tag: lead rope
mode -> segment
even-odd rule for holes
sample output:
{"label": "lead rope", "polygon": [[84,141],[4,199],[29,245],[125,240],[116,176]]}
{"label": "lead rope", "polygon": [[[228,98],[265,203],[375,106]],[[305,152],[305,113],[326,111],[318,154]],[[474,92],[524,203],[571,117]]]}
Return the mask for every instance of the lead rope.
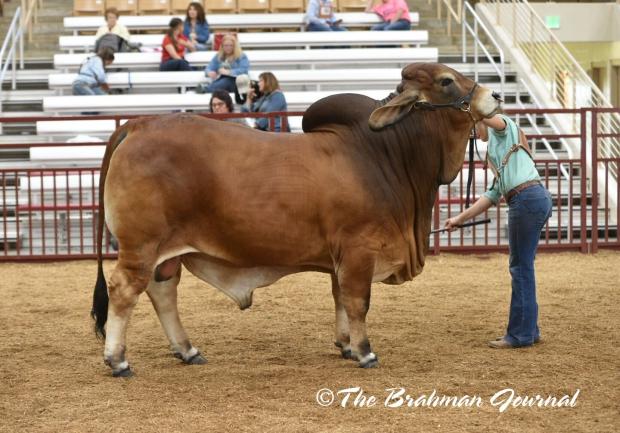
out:
{"label": "lead rope", "polygon": [[474,166],[474,147],[478,148],[477,147],[476,140],[476,136],[475,125],[472,131],[472,135],[469,140],[469,151],[468,172],[467,187],[466,198],[465,209],[469,208],[470,204],[470,199],[471,187],[473,182]]}

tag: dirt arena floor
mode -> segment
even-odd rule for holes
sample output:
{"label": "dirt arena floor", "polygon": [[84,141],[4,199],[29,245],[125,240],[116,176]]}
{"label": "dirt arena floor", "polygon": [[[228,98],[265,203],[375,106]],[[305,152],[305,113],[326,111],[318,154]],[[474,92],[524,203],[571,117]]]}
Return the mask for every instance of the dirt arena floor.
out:
{"label": "dirt arena floor", "polygon": [[[0,432],[521,432],[620,432],[620,253],[602,252],[596,255],[540,254],[537,261],[541,329],[544,342],[532,348],[493,351],[484,342],[501,334],[506,322],[510,290],[506,255],[472,256],[443,255],[429,258],[424,272],[415,281],[399,286],[374,285],[368,332],[381,364],[378,369],[364,370],[340,358],[332,343],[333,307],[328,276],[312,273],[289,276],[271,287],[256,290],[252,309],[241,311],[224,295],[184,272],[179,297],[181,316],[194,343],[210,360],[205,366],[184,366],[169,354],[167,342],[147,297],[143,295],[134,313],[128,335],[128,357],[136,375],[130,379],[113,379],[102,361],[102,346],[94,337],[89,312],[96,267],[93,261],[41,264],[0,264]],[[491,396],[504,389],[513,389],[516,396],[573,396],[574,407],[509,407],[503,412],[491,403]],[[479,395],[481,403],[472,407],[420,406],[433,390],[439,395],[458,397],[462,403]],[[361,386],[366,402],[376,399],[372,407],[356,407],[353,395],[345,402],[342,390]],[[419,406],[386,407],[404,401],[394,396],[389,400],[390,388],[404,388]],[[317,392],[326,387],[337,395],[329,408],[317,404]],[[322,391],[321,402],[329,401],[329,392]],[[495,403],[504,402],[509,394],[502,394]],[[108,275],[114,263],[107,262]]]}

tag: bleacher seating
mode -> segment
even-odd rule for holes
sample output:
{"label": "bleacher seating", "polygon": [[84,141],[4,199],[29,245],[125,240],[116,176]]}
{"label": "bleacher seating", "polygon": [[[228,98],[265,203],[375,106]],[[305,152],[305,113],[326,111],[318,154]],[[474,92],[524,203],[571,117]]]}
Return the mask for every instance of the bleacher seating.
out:
{"label": "bleacher seating", "polygon": [[[318,91],[322,85],[351,85],[353,73],[355,85],[361,86],[374,85],[380,85],[384,88],[397,84],[401,78],[401,68],[383,68],[381,69],[330,69],[280,70],[276,72],[279,83],[285,88],[292,85],[313,87]],[[202,71],[188,71],[186,72],[120,72],[107,74],[108,84],[113,88],[149,88],[194,87],[199,83],[205,83],[209,81]],[[74,72],[66,74],[50,74],[49,79],[49,89],[69,90],[73,81],[77,76]],[[249,75],[253,79],[257,79],[262,70],[252,70]]]}
{"label": "bleacher seating", "polygon": [[171,13],[174,13],[185,14],[187,10],[189,2],[188,0],[170,0],[170,9]]}
{"label": "bleacher seating", "polygon": [[[106,0],[106,8],[116,8],[118,12],[122,15],[136,15],[138,12],[138,0]],[[103,25],[104,21],[102,16],[100,16],[101,20],[101,25]]]}
{"label": "bleacher seating", "polygon": [[[120,114],[127,113],[158,113],[182,110],[194,110],[203,111],[208,110],[209,94],[184,93],[186,94],[141,94],[139,98],[131,94],[99,96],[60,96],[44,97],[43,102],[44,111],[54,114],[65,113],[95,112]],[[286,98],[289,111],[302,111],[316,101],[327,96],[342,92],[338,91],[300,91],[298,92],[286,92]],[[374,99],[382,99],[388,96],[395,88],[383,90],[374,90],[356,91],[356,93],[363,94]]]}
{"label": "bleacher seating", "polygon": [[74,15],[102,15],[105,9],[105,4],[104,0],[74,0]]}
{"label": "bleacher seating", "polygon": [[[334,46],[379,46],[410,45],[418,47],[428,42],[428,32],[424,30],[413,30],[409,31],[384,31],[380,32],[358,31],[336,32],[274,32],[238,33],[239,44],[244,48],[282,48],[286,47],[303,48]],[[95,36],[59,36],[59,48],[71,52],[76,50],[91,51],[95,44]],[[131,42],[139,43],[146,48],[160,48],[164,35],[157,35],[149,34],[147,35],[132,35]]]}
{"label": "bleacher seating", "polygon": [[[400,66],[414,62],[436,62],[438,58],[438,50],[434,48],[371,48],[296,50],[288,50],[285,55],[280,50],[251,50],[245,51],[253,68],[263,68],[270,67],[279,68],[295,66],[340,65],[351,64]],[[118,68],[145,69],[157,70],[161,60],[161,53],[155,52],[148,53],[116,53],[113,67]],[[54,59],[54,66],[59,69],[68,70],[76,70],[91,53],[81,53],[77,54],[55,54]],[[192,66],[205,67],[213,56],[215,52],[203,51],[186,54],[186,58]]]}
{"label": "bleacher seating", "polygon": [[237,11],[237,0],[209,0],[205,5],[205,9],[208,14],[213,12],[222,13],[222,12],[233,13]]}
{"label": "bleacher seating", "polygon": [[139,14],[143,15],[148,14],[162,14],[170,13],[170,0],[138,0],[138,10]]}
{"label": "bleacher seating", "polygon": [[270,0],[237,0],[237,10],[239,13],[252,12],[260,12],[265,13],[269,12],[270,6]]}
{"label": "bleacher seating", "polygon": [[341,11],[361,11],[365,10],[367,1],[363,0],[338,0],[338,9]]}
{"label": "bleacher seating", "polygon": [[303,12],[305,8],[305,0],[270,0],[270,10],[272,13],[285,12],[292,12],[290,11],[299,12]]}
{"label": "bleacher seating", "polygon": [[[229,29],[268,29],[297,28],[304,29],[304,13],[238,14],[208,14],[209,27],[216,30]],[[162,30],[167,29],[171,15],[157,15],[137,16],[121,15],[119,21],[131,31]],[[89,31],[93,32],[105,23],[103,16],[77,16],[64,18],[64,28],[76,35],[80,31]],[[350,12],[338,14],[338,18],[343,19],[344,25],[351,28],[362,27],[367,28],[380,22],[379,17],[373,13]],[[412,12],[410,14],[413,26],[419,23],[419,14]],[[272,9],[274,2],[288,2],[292,0],[272,0]],[[177,16],[183,19],[183,14]]]}

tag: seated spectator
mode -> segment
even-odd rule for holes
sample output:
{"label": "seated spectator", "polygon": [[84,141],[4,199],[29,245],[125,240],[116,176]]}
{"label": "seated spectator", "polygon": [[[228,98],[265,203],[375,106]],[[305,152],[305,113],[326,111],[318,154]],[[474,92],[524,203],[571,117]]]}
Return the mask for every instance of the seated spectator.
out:
{"label": "seated spectator", "polygon": [[140,44],[130,42],[130,34],[126,27],[118,22],[119,14],[116,8],[107,8],[104,15],[106,20],[106,24],[100,27],[97,31],[95,38],[96,39],[94,52],[96,52],[105,47],[110,47],[116,52],[140,51]]}
{"label": "seated spectator", "polygon": [[186,13],[186,17],[184,23],[184,27],[183,34],[193,43],[197,50],[202,51],[208,50],[209,30],[209,26],[205,16],[205,12],[201,3],[193,2],[189,4]]}
{"label": "seated spectator", "polygon": [[106,78],[105,67],[111,65],[114,60],[114,52],[110,47],[104,47],[94,56],[90,57],[81,65],[77,76],[72,85],[72,91],[73,95],[104,95],[109,92],[109,87]]}
{"label": "seated spectator", "polygon": [[111,7],[106,9],[104,15],[106,22],[107,23],[98,28],[95,38],[97,40],[107,33],[112,33],[117,35],[127,41],[131,40],[130,39],[130,34],[128,30],[125,26],[118,22],[118,19],[120,15],[116,8]]}
{"label": "seated spectator", "polygon": [[382,23],[372,26],[371,30],[377,31],[398,30],[411,30],[411,20],[407,3],[403,0],[381,0],[378,4],[372,7],[374,0],[368,0],[366,12],[375,12],[383,21]]}
{"label": "seated spectator", "polygon": [[[284,95],[280,89],[279,82],[272,72],[264,72],[259,75],[258,88],[258,93],[253,86],[249,85],[249,89],[238,88],[240,93],[247,93],[247,100],[246,105],[242,106],[242,112],[274,112],[287,111],[287,103]],[[257,118],[255,123],[254,128],[266,131],[269,130],[269,118]],[[281,132],[281,119],[276,117],[274,131]],[[287,126],[286,131],[291,131]]]}
{"label": "seated spectator", "polygon": [[335,18],[334,11],[334,6],[331,0],[309,0],[305,20],[308,31],[343,31],[348,30],[344,27],[340,26],[343,20]]}
{"label": "seated spectator", "polygon": [[183,34],[183,21],[178,18],[172,18],[169,24],[169,28],[167,31],[162,43],[162,57],[160,67],[160,71],[191,71],[192,69],[188,61],[184,59],[185,47],[192,51],[196,50],[194,46]]}
{"label": "seated spectator", "polygon": [[[217,90],[213,92],[209,103],[210,112],[216,114],[225,114],[234,112],[234,107],[232,99],[227,91],[223,90]],[[247,127],[248,125],[245,118],[225,118],[224,120],[230,122],[242,124]]]}
{"label": "seated spectator", "polygon": [[235,77],[239,75],[248,73],[250,65],[248,57],[242,51],[236,37],[232,34],[228,34],[223,37],[217,54],[215,55],[207,66],[205,71],[207,76],[213,80],[206,90],[208,92],[213,92],[217,90],[225,90],[232,93],[236,90]]}

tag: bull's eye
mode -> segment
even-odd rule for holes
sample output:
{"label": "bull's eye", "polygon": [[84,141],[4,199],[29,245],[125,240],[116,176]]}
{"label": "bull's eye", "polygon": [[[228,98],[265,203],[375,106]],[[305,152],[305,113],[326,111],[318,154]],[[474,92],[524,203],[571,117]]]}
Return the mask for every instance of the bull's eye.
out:
{"label": "bull's eye", "polygon": [[449,78],[443,78],[440,83],[442,87],[446,87],[453,83],[453,80]]}

